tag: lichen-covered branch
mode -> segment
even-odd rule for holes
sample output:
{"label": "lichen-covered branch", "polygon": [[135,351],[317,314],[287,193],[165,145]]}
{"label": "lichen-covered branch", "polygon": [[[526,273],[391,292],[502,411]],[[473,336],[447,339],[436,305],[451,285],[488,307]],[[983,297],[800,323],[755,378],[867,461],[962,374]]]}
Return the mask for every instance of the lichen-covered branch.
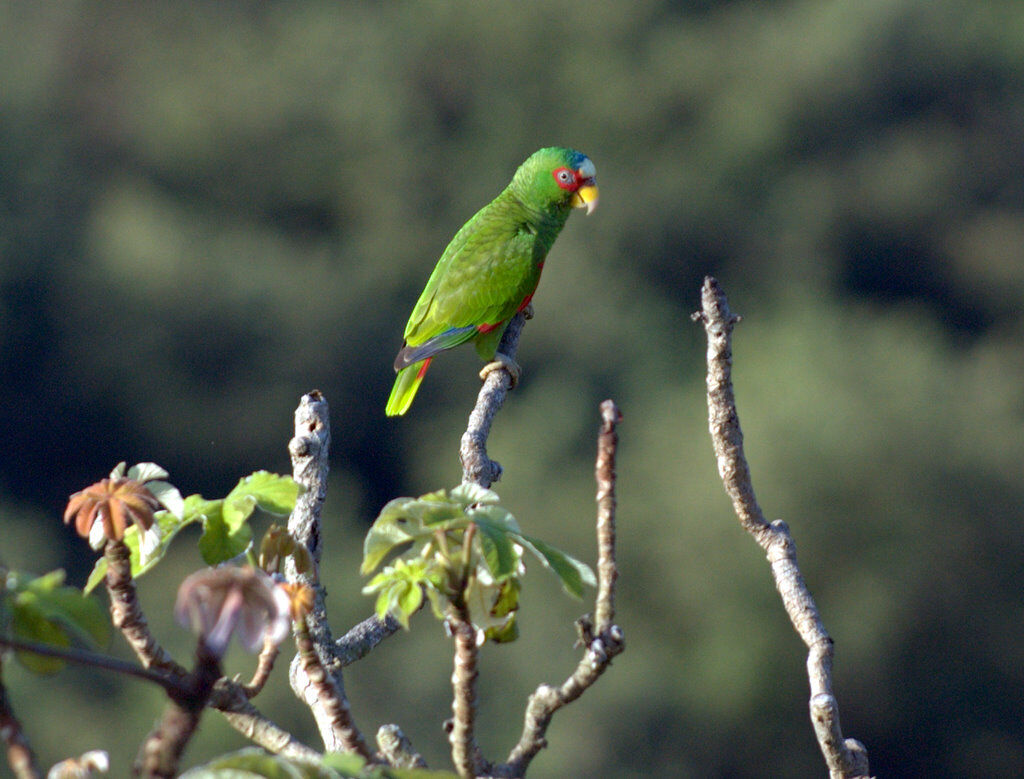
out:
{"label": "lichen-covered branch", "polygon": [[533,759],[546,744],[546,731],[555,712],[578,698],[600,678],[615,657],[625,649],[623,631],[613,623],[615,585],[618,575],[615,553],[615,457],[617,445],[616,426],[622,417],[614,401],[608,400],[601,404],[602,425],[598,441],[598,452],[595,470],[597,489],[598,588],[595,605],[596,623],[585,617],[579,621],[580,637],[586,649],[575,670],[559,687],[541,684],[528,700],[523,731],[519,741],[510,754],[505,764],[494,767],[493,776],[522,777]]}
{"label": "lichen-covered branch", "polygon": [[335,644],[335,653],[339,663],[343,667],[353,663],[366,656],[380,643],[400,630],[401,626],[397,619],[389,614],[383,620],[374,615],[353,626],[350,630],[337,640]]}
{"label": "lichen-covered branch", "polygon": [[[285,574],[287,581],[304,583],[315,592],[313,606],[307,617],[307,637],[318,657],[317,668],[329,675],[331,692],[345,698],[344,685],[334,652],[333,641],[324,603],[324,592],[318,581],[317,570],[321,554],[321,512],[326,493],[329,468],[330,429],[328,403],[317,389],[301,397],[294,418],[294,436],[288,444],[293,466],[293,477],[303,490],[288,521],[288,531],[296,541],[306,546],[314,563],[314,572],[300,573],[291,559],[286,562]],[[293,691],[313,712],[326,751],[341,751],[345,748],[335,728],[331,700],[320,696],[322,685],[309,678],[300,656],[296,655],[291,665],[289,677]]]}
{"label": "lichen-covered branch", "polygon": [[[463,468],[463,482],[472,483],[488,488],[501,477],[502,469],[499,463],[488,458],[486,444],[493,419],[502,406],[513,381],[508,369],[498,369],[488,373],[480,390],[476,404],[470,415],[466,432],[462,436],[460,447],[460,458]],[[521,311],[512,318],[503,335],[497,351],[511,360],[515,358],[519,339],[526,316]]]}
{"label": "lichen-covered branch", "polygon": [[[306,629],[295,633],[300,649],[290,668],[290,683],[297,696],[312,709],[326,751],[356,751],[368,757],[370,753],[362,736],[351,722],[342,673],[342,667],[368,653],[378,643],[399,629],[397,621],[389,619],[381,621],[373,617],[356,627],[335,644],[326,613],[323,588],[319,585],[317,573],[302,574],[289,559],[285,571],[287,581],[305,583],[314,590],[314,604],[305,621]],[[289,519],[288,530],[293,538],[307,547],[314,562],[314,568],[318,569],[322,552],[321,511],[326,496],[330,441],[329,407],[321,392],[314,390],[302,397],[295,413],[294,435],[289,444],[294,480],[304,488]],[[306,650],[315,652],[316,662],[311,662]]]}
{"label": "lichen-covered branch", "polygon": [[731,378],[731,333],[739,319],[730,310],[724,293],[715,278],[707,277],[702,288],[702,309],[692,317],[703,324],[707,335],[707,393],[710,432],[721,478],[741,524],[765,551],[781,599],[794,627],[809,650],[807,665],[811,691],[810,710],[816,736],[832,779],[852,779],[869,776],[867,751],[859,741],[843,738],[839,722],[838,705],[832,691],[831,671],[833,644],[823,625],[817,608],[797,564],[794,542],[786,524],[780,520],[768,524],[756,499],[745,455]]}

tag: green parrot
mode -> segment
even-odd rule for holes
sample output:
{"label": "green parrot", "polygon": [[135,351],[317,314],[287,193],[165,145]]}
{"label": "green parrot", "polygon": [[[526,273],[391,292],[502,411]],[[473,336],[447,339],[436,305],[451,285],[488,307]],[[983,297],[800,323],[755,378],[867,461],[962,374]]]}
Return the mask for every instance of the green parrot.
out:
{"label": "green parrot", "polygon": [[393,364],[398,374],[385,409],[388,416],[402,415],[408,410],[431,362],[438,353],[473,339],[480,358],[491,361],[481,373],[481,378],[496,367],[506,367],[515,379],[520,371],[514,362],[496,351],[507,324],[515,314],[528,306],[538,285],[546,256],[564,225],[572,208],[585,208],[589,215],[599,202],[594,163],[585,155],[572,149],[553,147],[537,150],[516,171],[509,185],[491,202],[474,215],[454,236],[439,260],[406,325],[403,344]]}

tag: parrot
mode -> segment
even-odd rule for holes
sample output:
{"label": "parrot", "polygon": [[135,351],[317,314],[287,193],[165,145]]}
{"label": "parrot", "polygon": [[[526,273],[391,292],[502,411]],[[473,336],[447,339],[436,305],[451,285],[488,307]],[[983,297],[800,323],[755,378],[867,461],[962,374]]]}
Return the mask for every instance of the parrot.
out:
{"label": "parrot", "polygon": [[386,406],[386,416],[401,416],[408,410],[433,359],[440,352],[473,340],[479,356],[488,363],[481,372],[481,379],[496,368],[507,368],[515,385],[520,367],[496,349],[510,320],[519,311],[529,310],[547,255],[573,208],[584,208],[588,216],[596,208],[599,194],[594,163],[583,153],[570,148],[550,147],[537,150],[520,165],[508,186],[464,224],[444,250],[410,316],[404,332],[404,341],[393,364],[397,376]]}

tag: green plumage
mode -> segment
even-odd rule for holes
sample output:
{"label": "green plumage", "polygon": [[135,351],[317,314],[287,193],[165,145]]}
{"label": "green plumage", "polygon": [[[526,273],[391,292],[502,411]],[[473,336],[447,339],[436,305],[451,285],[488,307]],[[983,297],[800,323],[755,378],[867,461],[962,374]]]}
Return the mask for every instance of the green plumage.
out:
{"label": "green plumage", "polygon": [[584,155],[568,148],[544,148],[533,154],[517,170],[510,184],[489,204],[472,217],[453,238],[439,260],[405,327],[403,346],[395,360],[396,380],[385,410],[388,416],[404,414],[411,404],[431,358],[439,352],[474,339],[481,358],[491,360],[509,319],[529,302],[539,282],[545,257],[564,225],[572,207],[593,208],[597,200],[593,163]]}

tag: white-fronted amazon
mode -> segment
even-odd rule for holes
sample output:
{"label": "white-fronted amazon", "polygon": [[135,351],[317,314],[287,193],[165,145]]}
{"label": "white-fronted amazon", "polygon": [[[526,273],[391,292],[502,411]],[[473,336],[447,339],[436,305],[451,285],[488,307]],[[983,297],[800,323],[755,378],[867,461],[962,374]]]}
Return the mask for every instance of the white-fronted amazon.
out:
{"label": "white-fronted amazon", "polygon": [[572,208],[586,208],[588,214],[597,206],[598,198],[594,165],[586,155],[571,149],[552,147],[536,151],[519,167],[508,186],[490,203],[479,211],[458,231],[441,256],[405,327],[404,343],[393,364],[398,374],[386,407],[388,417],[406,413],[435,354],[472,340],[481,358],[507,365],[511,361],[495,352],[509,320],[528,305],[538,285],[547,254],[564,225]]}

